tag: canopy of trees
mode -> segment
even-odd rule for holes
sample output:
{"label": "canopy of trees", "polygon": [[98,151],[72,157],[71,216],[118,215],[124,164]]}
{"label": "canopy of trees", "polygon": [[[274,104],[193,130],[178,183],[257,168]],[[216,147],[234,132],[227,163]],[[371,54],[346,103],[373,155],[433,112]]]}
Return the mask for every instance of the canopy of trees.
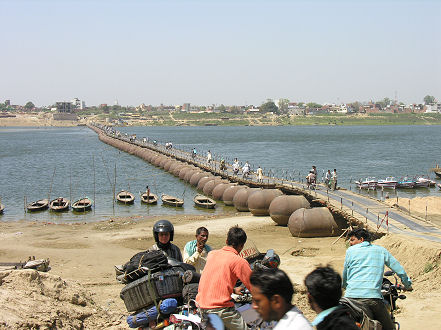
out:
{"label": "canopy of trees", "polygon": [[33,102],[30,101],[26,103],[25,106],[26,109],[31,109],[35,108],[35,104],[34,106]]}
{"label": "canopy of trees", "polygon": [[266,103],[262,104],[260,108],[260,112],[269,112],[278,113],[279,111],[278,107],[277,107],[273,101],[268,99]]}
{"label": "canopy of trees", "polygon": [[435,102],[435,97],[430,95],[426,95],[424,98],[424,103],[427,104],[425,105],[430,104]]}

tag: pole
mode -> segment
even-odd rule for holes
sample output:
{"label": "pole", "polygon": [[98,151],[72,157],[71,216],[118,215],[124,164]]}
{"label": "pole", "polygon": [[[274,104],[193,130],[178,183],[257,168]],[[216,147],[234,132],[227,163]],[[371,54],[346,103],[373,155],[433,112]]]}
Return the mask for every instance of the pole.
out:
{"label": "pole", "polygon": [[94,188],[94,197],[93,199],[95,204],[94,207],[94,213],[95,215],[96,201],[96,176],[95,169],[94,154],[93,157],[93,172]]}
{"label": "pole", "polygon": [[50,202],[50,197],[51,195],[53,182],[56,170],[56,166],[55,165],[53,175],[51,181],[50,189],[48,195],[48,202]]}

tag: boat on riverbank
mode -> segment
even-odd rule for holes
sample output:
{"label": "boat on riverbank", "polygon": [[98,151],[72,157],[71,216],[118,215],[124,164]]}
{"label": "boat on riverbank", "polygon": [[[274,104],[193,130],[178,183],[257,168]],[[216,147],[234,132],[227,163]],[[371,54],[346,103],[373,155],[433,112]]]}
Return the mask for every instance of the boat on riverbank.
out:
{"label": "boat on riverbank", "polygon": [[384,179],[378,180],[377,184],[377,188],[378,187],[382,189],[396,189],[397,187],[398,182],[395,177],[386,177],[386,179]]}
{"label": "boat on riverbank", "polygon": [[40,200],[27,204],[26,209],[27,207],[27,211],[31,212],[40,211],[47,209],[49,206],[49,200],[47,199],[44,199]]}
{"label": "boat on riverbank", "polygon": [[428,188],[430,186],[431,180],[423,177],[424,176],[418,176],[414,178],[415,184],[415,188]]}
{"label": "boat on riverbank", "polygon": [[49,207],[51,211],[57,212],[61,212],[69,210],[70,205],[70,201],[67,199],[63,197],[59,197],[59,198],[53,200],[49,203]]}
{"label": "boat on riverbank", "polygon": [[158,196],[156,194],[152,193],[147,194],[146,192],[140,195],[141,199],[141,203],[150,204],[157,204],[158,198]]}
{"label": "boat on riverbank", "polygon": [[398,181],[397,188],[410,189],[416,188],[415,187],[415,181],[407,177],[404,177]]}
{"label": "boat on riverbank", "polygon": [[133,204],[135,199],[135,197],[132,193],[128,191],[122,190],[116,196],[117,201],[123,204]]}
{"label": "boat on riverbank", "polygon": [[175,207],[182,207],[184,203],[184,200],[170,195],[163,194],[161,197],[161,198],[163,204]]}
{"label": "boat on riverbank", "polygon": [[216,201],[206,196],[198,194],[194,198],[194,202],[197,207],[208,208],[206,209],[211,209],[215,208],[216,204]]}
{"label": "boat on riverbank", "polygon": [[373,177],[367,177],[366,179],[362,180],[355,181],[355,182],[359,189],[370,189],[375,190],[377,186],[378,181]]}
{"label": "boat on riverbank", "polygon": [[72,202],[72,207],[73,211],[78,212],[83,212],[91,210],[93,202],[92,201],[92,200],[87,197],[85,197],[83,198],[78,200],[73,203]]}

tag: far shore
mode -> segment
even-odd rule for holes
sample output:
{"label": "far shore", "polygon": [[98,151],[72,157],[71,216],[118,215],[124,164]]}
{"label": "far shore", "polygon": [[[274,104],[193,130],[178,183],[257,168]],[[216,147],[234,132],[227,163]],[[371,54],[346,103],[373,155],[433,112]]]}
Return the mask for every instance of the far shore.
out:
{"label": "far shore", "polygon": [[[376,125],[381,126],[404,125],[441,125],[441,114],[353,114],[349,115],[333,114],[309,116],[282,115],[278,116],[270,114],[245,114],[241,115],[226,113],[180,113],[166,112],[162,114],[148,114],[145,118],[139,119],[125,119],[124,122],[116,126],[365,126]],[[71,127],[87,125],[93,122],[106,125],[114,125],[114,123],[103,115],[90,115],[83,117],[76,121],[68,120],[54,120],[51,113],[43,112],[27,114],[19,113],[12,117],[0,117],[0,127]]]}

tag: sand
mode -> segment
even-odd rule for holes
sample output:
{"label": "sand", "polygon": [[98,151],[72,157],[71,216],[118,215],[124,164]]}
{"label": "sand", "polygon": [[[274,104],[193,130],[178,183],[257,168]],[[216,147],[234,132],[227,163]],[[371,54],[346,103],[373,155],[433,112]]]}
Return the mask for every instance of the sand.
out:
{"label": "sand", "polygon": [[425,220],[430,221],[439,226],[441,226],[441,197],[435,196],[427,196],[427,197],[403,198],[398,198],[398,202],[396,198],[389,199],[385,200],[388,205],[394,206],[406,212],[419,217]]}
{"label": "sand", "polygon": [[[0,328],[83,328],[128,329],[125,318],[128,314],[119,294],[123,286],[115,280],[113,265],[125,262],[135,253],[153,245],[152,225],[159,217],[140,217],[117,218],[97,223],[56,225],[43,223],[18,222],[0,223],[0,262],[9,262],[23,260],[29,256],[51,259],[51,270],[47,273],[30,270],[0,271],[0,302],[2,309],[0,316]],[[304,276],[320,264],[331,264],[337,271],[342,272],[346,243],[342,238],[336,242],[336,238],[302,238],[292,237],[287,228],[278,226],[268,217],[255,217],[248,213],[242,213],[237,216],[230,217],[180,216],[169,218],[175,225],[175,243],[180,247],[193,238],[195,229],[202,225],[210,230],[209,244],[216,248],[223,246],[228,228],[239,223],[246,231],[250,242],[254,242],[261,252],[273,247],[281,258],[281,268],[287,272],[295,285],[297,291],[294,301],[311,321],[316,315],[308,306],[303,285]],[[441,273],[440,268],[441,244],[395,235],[388,235],[375,242],[384,246],[400,261],[414,281],[414,292],[406,293],[407,299],[399,302],[400,311],[396,316],[403,329],[437,329],[441,319],[438,306],[441,296]]]}

